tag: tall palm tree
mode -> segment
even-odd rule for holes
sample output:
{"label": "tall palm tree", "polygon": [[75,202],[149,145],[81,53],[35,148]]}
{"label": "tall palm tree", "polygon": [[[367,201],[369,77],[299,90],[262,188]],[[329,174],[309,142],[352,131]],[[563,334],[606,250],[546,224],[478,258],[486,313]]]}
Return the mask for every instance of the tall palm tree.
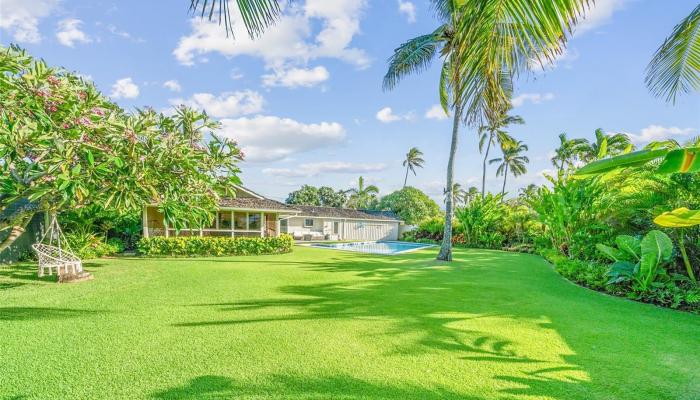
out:
{"label": "tall palm tree", "polygon": [[416,174],[415,168],[423,168],[424,161],[422,157],[423,153],[416,147],[412,147],[408,152],[404,161],[402,165],[406,167],[406,171],[404,183],[403,187],[406,187],[409,170],[414,173],[414,177]]}
{"label": "tall palm tree", "polygon": [[647,86],[656,97],[664,97],[667,102],[675,103],[676,97],[679,93],[687,93],[700,90],[700,5],[697,5],[685,19],[675,26],[673,31],[658,49],[647,68],[647,75],[645,79]]}
{"label": "tall palm tree", "polygon": [[[512,116],[508,115],[507,110],[494,120],[479,128],[479,152],[484,154],[482,169],[482,188],[481,192],[482,198],[486,195],[485,194],[486,167],[491,146],[496,140],[502,148],[505,144],[511,143],[515,143],[515,139],[506,132],[505,128],[513,124],[525,124],[524,119],[519,115]],[[486,146],[485,151],[483,146]]]}
{"label": "tall palm tree", "polygon": [[539,61],[540,65],[554,60],[563,50],[568,36],[577,20],[589,6],[590,0],[511,0],[505,7],[502,1],[490,0],[430,0],[441,24],[435,31],[407,41],[397,48],[389,60],[389,66],[383,85],[386,90],[394,89],[399,81],[407,75],[425,71],[438,55],[443,61],[438,89],[440,102],[445,113],[452,111],[453,124],[446,176],[447,195],[443,241],[437,259],[448,261],[452,259],[451,238],[452,234],[454,162],[457,150],[459,129],[462,122],[475,126],[483,125],[487,121],[495,121],[509,106],[514,77],[521,71],[533,65],[532,60]]}
{"label": "tall palm tree", "polygon": [[633,146],[628,136],[622,133],[607,134],[600,128],[595,130],[595,142],[590,142],[586,139],[580,147],[580,155],[583,161],[587,162],[612,156],[621,154],[632,150]]}
{"label": "tall palm tree", "polygon": [[470,186],[466,192],[464,196],[465,202],[465,204],[469,204],[474,200],[475,200],[480,193],[479,189],[478,188],[474,186]]}
{"label": "tall palm tree", "polygon": [[[457,205],[461,203],[466,202],[467,193],[460,183],[454,182],[452,188],[451,192],[454,204]],[[449,191],[445,190],[444,191],[445,196],[444,201],[446,204],[448,196]]]}
{"label": "tall palm tree", "polygon": [[514,145],[508,145],[502,148],[503,156],[489,161],[490,164],[498,163],[499,164],[496,175],[499,176],[503,175],[504,177],[502,192],[502,196],[504,197],[507,178],[509,171],[515,177],[519,176],[527,172],[526,164],[529,163],[529,158],[521,154],[528,150],[528,146],[521,141],[517,141]]}
{"label": "tall palm tree", "polygon": [[349,208],[364,209],[372,208],[371,207],[379,192],[378,186],[370,185],[365,186],[364,178],[361,175],[358,180],[358,184],[356,188],[351,188],[345,192],[350,195],[347,204]]}
{"label": "tall palm tree", "polygon": [[[280,0],[236,0],[233,8],[238,10],[250,37],[253,38],[259,37],[267,28],[275,23],[279,18],[281,13]],[[233,29],[232,8],[230,4],[230,0],[190,0],[190,11],[194,14],[199,14],[201,18],[208,18],[209,20],[218,19],[219,25],[223,24],[226,30],[227,35],[233,35]]]}
{"label": "tall palm tree", "polygon": [[573,168],[578,156],[586,151],[588,143],[585,139],[574,138],[569,140],[566,133],[559,134],[560,146],[555,150],[555,154],[551,159],[552,164],[560,171],[564,171],[566,166],[566,170]]}

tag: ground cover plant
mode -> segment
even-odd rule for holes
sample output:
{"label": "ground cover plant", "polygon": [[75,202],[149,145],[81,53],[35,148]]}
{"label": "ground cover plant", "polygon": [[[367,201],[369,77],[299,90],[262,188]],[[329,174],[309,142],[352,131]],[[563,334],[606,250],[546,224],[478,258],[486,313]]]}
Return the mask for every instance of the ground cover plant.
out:
{"label": "ground cover plant", "polygon": [[697,379],[700,357],[695,351],[700,322],[696,316],[604,295],[566,282],[539,256],[496,251],[456,249],[452,264],[434,261],[436,249],[398,256],[368,255],[300,247],[290,254],[249,257],[195,259],[179,258],[121,258],[100,260],[85,266],[96,278],[80,284],[60,285],[37,278],[32,264],[0,268],[0,398],[139,398],[172,399],[231,398],[458,399],[693,399],[700,395]]}

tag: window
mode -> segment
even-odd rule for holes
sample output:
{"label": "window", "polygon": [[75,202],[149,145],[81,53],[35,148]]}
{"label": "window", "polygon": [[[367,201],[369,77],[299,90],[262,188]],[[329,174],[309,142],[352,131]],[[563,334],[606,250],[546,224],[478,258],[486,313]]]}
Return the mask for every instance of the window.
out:
{"label": "window", "polygon": [[261,228],[261,223],[260,214],[256,213],[252,213],[248,214],[248,230],[260,230]]}
{"label": "window", "polygon": [[339,234],[339,222],[335,221],[334,223],[333,221],[333,234]]}
{"label": "window", "polygon": [[247,215],[246,213],[242,213],[236,212],[234,216],[234,228],[237,230],[246,230],[247,228]]}
{"label": "window", "polygon": [[219,223],[219,229],[227,229],[225,230],[231,229],[231,212],[227,211],[223,211],[218,213]]}
{"label": "window", "polygon": [[314,222],[313,218],[306,218],[305,217],[303,226],[306,227],[313,227],[314,223]]}
{"label": "window", "polygon": [[288,220],[286,219],[284,219],[280,221],[280,229],[282,233],[288,233]]}

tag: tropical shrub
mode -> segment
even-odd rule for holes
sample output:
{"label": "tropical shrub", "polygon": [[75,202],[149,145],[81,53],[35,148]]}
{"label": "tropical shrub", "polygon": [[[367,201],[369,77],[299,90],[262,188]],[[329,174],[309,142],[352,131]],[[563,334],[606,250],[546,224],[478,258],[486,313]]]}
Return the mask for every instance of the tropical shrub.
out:
{"label": "tropical shrub", "polygon": [[648,291],[653,283],[661,276],[668,276],[664,267],[672,259],[673,245],[671,239],[663,232],[656,230],[652,230],[641,239],[626,235],[621,235],[616,238],[617,249],[603,244],[597,244],[598,250],[614,262],[610,267],[608,274],[610,278],[609,283],[618,283],[633,282],[633,287],[640,292]]}
{"label": "tropical shrub", "polygon": [[282,235],[278,237],[238,237],[234,238],[226,237],[154,237],[142,238],[137,245],[139,253],[146,256],[220,256],[231,255],[235,256],[273,254],[287,253],[292,251],[293,241],[291,235]]}
{"label": "tropical shrub", "polygon": [[460,222],[461,226],[460,233],[464,234],[464,244],[474,247],[500,248],[505,240],[505,235],[499,231],[499,227],[502,226],[502,222],[508,213],[508,206],[502,202],[503,195],[494,195],[490,193],[483,198],[479,197],[472,200],[463,207],[457,208],[455,213],[456,219]]}
{"label": "tropical shrub", "polygon": [[83,229],[70,232],[65,234],[66,241],[72,251],[81,259],[94,259],[113,255],[123,251],[123,243],[117,243],[114,241],[105,241],[104,237],[95,234],[88,229]]}

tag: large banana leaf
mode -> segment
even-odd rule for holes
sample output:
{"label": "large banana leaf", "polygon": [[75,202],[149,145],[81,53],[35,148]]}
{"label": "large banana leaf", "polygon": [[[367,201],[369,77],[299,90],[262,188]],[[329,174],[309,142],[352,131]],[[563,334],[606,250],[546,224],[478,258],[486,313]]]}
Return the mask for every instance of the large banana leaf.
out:
{"label": "large banana leaf", "polygon": [[622,168],[633,167],[640,166],[663,157],[663,161],[657,170],[660,173],[685,173],[700,172],[700,147],[690,147],[688,148],[678,149],[672,150],[664,148],[658,149],[646,149],[601,160],[595,161],[579,169],[576,173],[577,176],[582,176],[599,174]]}
{"label": "large banana leaf", "polygon": [[700,172],[700,148],[694,147],[696,148],[689,148],[672,150],[665,156],[664,160],[657,171],[661,173],[672,173],[676,172],[685,173]]}
{"label": "large banana leaf", "polygon": [[682,207],[669,212],[666,212],[658,216],[654,219],[654,223],[660,226],[674,228],[692,227],[693,226],[700,225],[700,210],[689,210],[688,208]]}
{"label": "large banana leaf", "polygon": [[653,282],[658,270],[659,265],[668,261],[671,257],[673,249],[673,245],[671,239],[663,232],[656,230],[651,230],[642,240],[641,245],[640,278],[639,280],[645,290],[651,282]]}

